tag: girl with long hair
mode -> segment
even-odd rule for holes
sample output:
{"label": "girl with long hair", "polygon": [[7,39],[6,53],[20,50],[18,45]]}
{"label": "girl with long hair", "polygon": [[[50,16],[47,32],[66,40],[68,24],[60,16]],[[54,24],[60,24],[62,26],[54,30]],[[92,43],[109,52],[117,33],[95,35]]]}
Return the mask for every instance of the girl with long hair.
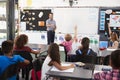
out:
{"label": "girl with long hair", "polygon": [[[72,64],[68,66],[62,66],[61,63],[60,59],[59,46],[55,43],[51,43],[48,50],[48,54],[43,64],[42,69],[42,76],[41,80],[45,80],[46,76],[45,73],[53,66],[54,66],[58,69],[61,70],[65,70],[71,68],[73,68],[75,66]],[[49,79],[51,80],[55,80],[54,77],[53,79]]]}

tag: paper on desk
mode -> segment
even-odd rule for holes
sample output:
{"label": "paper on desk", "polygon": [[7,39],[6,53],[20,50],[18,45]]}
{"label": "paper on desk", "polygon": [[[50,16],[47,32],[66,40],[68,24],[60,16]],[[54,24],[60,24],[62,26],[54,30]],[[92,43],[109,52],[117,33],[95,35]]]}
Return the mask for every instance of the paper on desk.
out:
{"label": "paper on desk", "polygon": [[[50,70],[52,71],[65,72],[73,72],[74,70],[74,68],[66,69],[68,70],[61,70],[57,69],[54,65],[53,68]],[[72,64],[67,64],[63,63],[65,64],[62,63],[62,66],[68,66]]]}

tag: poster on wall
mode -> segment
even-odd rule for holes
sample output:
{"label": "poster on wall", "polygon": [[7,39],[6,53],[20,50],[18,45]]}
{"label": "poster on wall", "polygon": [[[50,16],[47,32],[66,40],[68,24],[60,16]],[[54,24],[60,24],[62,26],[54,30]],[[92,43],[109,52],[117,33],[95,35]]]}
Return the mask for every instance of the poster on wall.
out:
{"label": "poster on wall", "polygon": [[24,29],[28,30],[39,31],[46,31],[46,20],[48,19],[49,15],[50,12],[51,14],[51,9],[24,9],[24,10],[20,12],[20,16],[21,22],[25,22],[26,24],[26,28]]}
{"label": "poster on wall", "polygon": [[110,15],[110,26],[113,27],[120,27],[120,15]]}

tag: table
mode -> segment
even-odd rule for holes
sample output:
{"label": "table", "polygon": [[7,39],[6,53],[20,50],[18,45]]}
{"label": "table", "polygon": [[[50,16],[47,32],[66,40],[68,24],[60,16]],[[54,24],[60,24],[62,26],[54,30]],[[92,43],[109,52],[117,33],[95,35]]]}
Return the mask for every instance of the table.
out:
{"label": "table", "polygon": [[[34,44],[30,43],[26,45],[29,46],[31,49],[36,50],[40,50],[40,54],[38,55],[45,55],[43,53],[47,52],[49,46],[45,44]],[[37,54],[35,56],[37,59]]]}
{"label": "table", "polygon": [[92,80],[93,78],[94,73],[97,71],[97,72],[100,71],[98,72],[102,71],[103,68],[107,68],[112,69],[110,66],[98,65],[94,65],[94,70],[86,69],[82,67],[76,67],[78,66],[75,67],[74,72],[63,72],[51,71],[51,69],[45,74],[48,75],[50,77],[55,77],[69,79],[82,80]]}
{"label": "table", "polygon": [[93,75],[93,77],[95,73],[102,72],[103,70],[106,71],[111,70],[113,68],[111,66],[101,65],[95,65],[95,67]]}
{"label": "table", "polygon": [[101,65],[95,65],[94,73],[96,71],[102,71],[103,68],[109,69],[113,69],[112,68],[111,66]]}
{"label": "table", "polygon": [[92,78],[93,71],[88,69],[84,69],[83,67],[79,67],[75,66],[75,68],[73,72],[61,72],[53,71],[49,70],[46,74],[47,75],[49,75],[49,77],[56,77],[68,79],[72,79],[81,80],[79,79],[84,80],[91,80]]}
{"label": "table", "polygon": [[108,48],[104,50],[100,50],[98,55],[97,56],[105,57],[106,56],[112,54],[110,53],[114,51],[118,49],[112,49]]}
{"label": "table", "polygon": [[118,49],[112,49],[108,48],[104,50],[100,50],[98,55],[96,55],[100,58],[99,61],[100,64],[103,64],[103,61],[106,56],[111,55],[112,52]]}

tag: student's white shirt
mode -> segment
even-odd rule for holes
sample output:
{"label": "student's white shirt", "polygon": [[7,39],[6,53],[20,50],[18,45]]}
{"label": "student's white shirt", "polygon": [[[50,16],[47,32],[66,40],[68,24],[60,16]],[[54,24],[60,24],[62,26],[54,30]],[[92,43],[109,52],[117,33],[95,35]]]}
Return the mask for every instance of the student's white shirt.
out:
{"label": "student's white shirt", "polygon": [[47,64],[51,61],[51,59],[48,55],[44,61],[44,62],[42,66],[42,73],[41,80],[46,80],[46,72],[52,67]]}

